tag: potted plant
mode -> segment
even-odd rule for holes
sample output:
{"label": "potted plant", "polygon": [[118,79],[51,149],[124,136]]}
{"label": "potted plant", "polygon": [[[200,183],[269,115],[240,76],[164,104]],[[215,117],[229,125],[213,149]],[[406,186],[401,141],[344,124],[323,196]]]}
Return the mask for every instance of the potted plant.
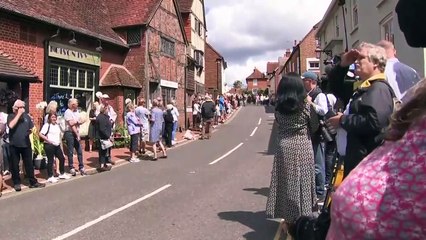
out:
{"label": "potted plant", "polygon": [[31,134],[30,138],[32,141],[32,148],[34,155],[34,168],[39,170],[42,169],[46,168],[46,161],[44,149],[44,143],[40,141],[39,134],[38,136],[39,132],[36,127],[34,127]]}

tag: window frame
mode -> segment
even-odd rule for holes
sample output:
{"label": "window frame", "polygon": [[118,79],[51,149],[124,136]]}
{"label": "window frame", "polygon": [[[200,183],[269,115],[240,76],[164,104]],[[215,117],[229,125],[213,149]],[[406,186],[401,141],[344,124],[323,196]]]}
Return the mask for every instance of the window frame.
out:
{"label": "window frame", "polygon": [[176,90],[178,90],[174,88],[164,87],[162,85],[161,90],[161,94],[163,101],[162,101],[165,107],[167,104],[171,104],[172,99],[173,100],[176,100]]}
{"label": "window frame", "polygon": [[[394,14],[390,13],[380,22],[380,29],[381,39],[383,39],[391,42],[394,43],[394,36],[395,34],[394,29],[393,19],[394,21],[393,15]],[[389,33],[386,32],[387,27],[388,27],[390,31]],[[388,35],[386,34],[390,34]]]}
{"label": "window frame", "polygon": [[[95,68],[85,67],[78,65],[68,64],[60,62],[49,62],[49,67],[48,78],[45,84],[49,92],[45,95],[47,101],[53,100],[57,101],[59,106],[65,105],[65,108],[58,108],[58,115],[62,115],[66,109],[68,99],[51,99],[58,93],[62,93],[78,99],[79,103],[79,109],[83,111],[88,111],[95,98],[95,94],[98,84],[96,80],[99,72]],[[76,82],[76,86],[71,86],[70,81],[71,73],[71,68],[76,70],[75,80]],[[84,87],[80,87],[79,83],[80,71],[84,71]],[[81,94],[83,93],[89,93],[90,98],[86,96],[85,102],[83,105],[82,98],[77,97],[77,94]],[[55,82],[57,84],[52,84],[52,73],[54,74],[55,70],[57,75],[56,76],[57,78]],[[92,77],[92,88],[88,87],[89,78],[90,74]],[[64,75],[68,80],[60,80]],[[63,75],[61,75],[61,70],[65,70]],[[67,84],[61,84],[65,82]]]}
{"label": "window frame", "polygon": [[352,0],[351,4],[352,4],[351,12],[352,28],[353,29],[357,28],[359,23],[358,5],[358,4],[357,0]]}
{"label": "window frame", "polygon": [[[141,33],[141,29],[142,28],[138,27],[127,28],[126,34],[127,42],[128,46],[140,46],[141,44],[141,40],[142,38]],[[131,42],[130,42],[129,39],[132,40],[136,40]],[[134,35],[131,35],[132,34]]]}
{"label": "window frame", "polygon": [[258,79],[253,79],[253,86],[258,86]]}
{"label": "window frame", "polygon": [[163,36],[161,36],[160,43],[160,52],[163,54],[173,57],[175,57],[176,51],[175,41],[167,37]]}

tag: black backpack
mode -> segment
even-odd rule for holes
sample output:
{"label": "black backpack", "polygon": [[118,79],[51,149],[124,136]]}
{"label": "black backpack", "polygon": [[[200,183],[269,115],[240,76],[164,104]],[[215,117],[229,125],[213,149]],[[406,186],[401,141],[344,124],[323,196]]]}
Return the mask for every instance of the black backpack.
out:
{"label": "black backpack", "polygon": [[174,122],[173,113],[172,115],[172,111],[173,110],[170,109],[166,110],[166,112],[164,116],[164,119],[166,123],[172,123]]}

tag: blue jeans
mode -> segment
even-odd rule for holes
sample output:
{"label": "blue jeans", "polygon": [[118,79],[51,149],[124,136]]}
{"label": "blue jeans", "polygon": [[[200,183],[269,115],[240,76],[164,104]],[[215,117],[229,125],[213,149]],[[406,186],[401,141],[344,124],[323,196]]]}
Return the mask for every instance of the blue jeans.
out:
{"label": "blue jeans", "polygon": [[313,142],[314,153],[315,169],[315,177],[316,193],[318,197],[324,196],[325,194],[325,186],[324,188],[325,182],[325,160],[324,143],[322,142]]}
{"label": "blue jeans", "polygon": [[67,151],[68,165],[70,169],[73,169],[74,168],[73,163],[73,156],[74,148],[77,152],[77,156],[79,165],[79,170],[83,169],[84,168],[82,154],[82,149],[79,141],[76,139],[71,131],[66,131],[64,134],[64,138],[66,142],[67,147]]}
{"label": "blue jeans", "polygon": [[172,138],[172,141],[175,141],[176,133],[178,125],[178,124],[177,120],[176,122],[173,122]]}

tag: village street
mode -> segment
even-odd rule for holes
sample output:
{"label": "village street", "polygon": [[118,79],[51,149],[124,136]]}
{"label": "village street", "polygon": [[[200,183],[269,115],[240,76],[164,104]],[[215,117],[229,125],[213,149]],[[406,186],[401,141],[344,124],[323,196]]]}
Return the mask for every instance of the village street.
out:
{"label": "village street", "polygon": [[7,239],[163,239],[216,239],[221,240],[252,239],[273,239],[279,224],[265,219],[265,208],[272,166],[274,146],[270,144],[273,125],[273,113],[260,106],[248,106],[241,109],[232,121],[220,127],[211,140],[199,140],[171,150],[168,159],[162,159],[156,162],[150,161],[123,165],[114,169],[110,172],[83,177],[60,184],[52,185],[40,190],[12,194],[0,200],[1,237]]}

